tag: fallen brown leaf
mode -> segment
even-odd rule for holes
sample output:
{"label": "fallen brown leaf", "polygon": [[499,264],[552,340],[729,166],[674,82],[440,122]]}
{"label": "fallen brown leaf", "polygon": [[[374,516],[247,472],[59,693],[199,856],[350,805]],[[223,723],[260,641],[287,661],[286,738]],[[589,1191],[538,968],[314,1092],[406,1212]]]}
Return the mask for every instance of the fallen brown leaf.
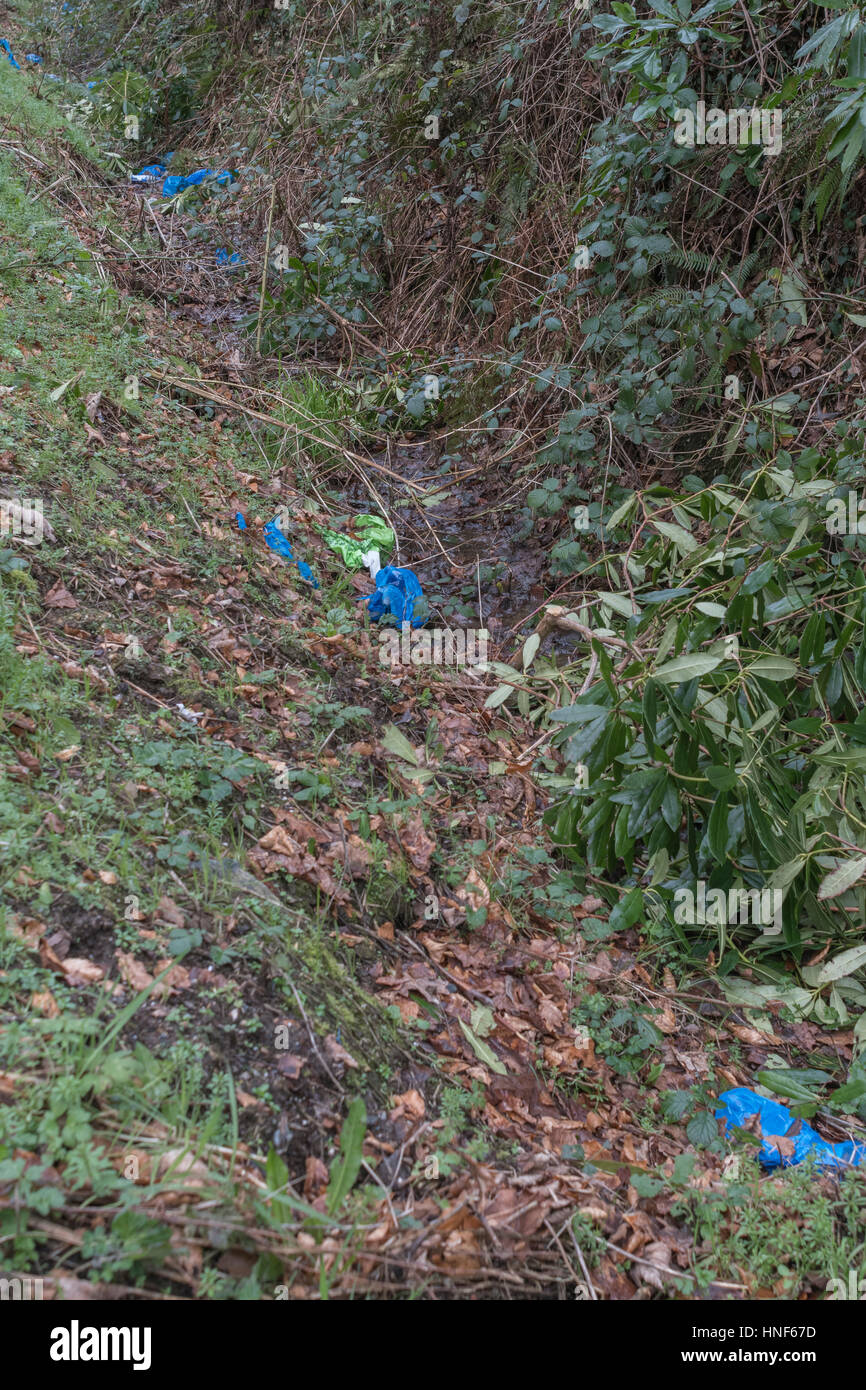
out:
{"label": "fallen brown leaf", "polygon": [[103,968],[84,958],[67,958],[61,962],[61,968],[69,983],[73,985],[82,985],[96,982],[102,979],[105,973]]}
{"label": "fallen brown leaf", "polygon": [[31,997],[31,1007],[46,1017],[51,1018],[57,1017],[60,1011],[56,1001],[50,991],[46,990],[41,992],[34,993]]}
{"label": "fallen brown leaf", "polygon": [[341,1064],[350,1069],[357,1069],[359,1064],[351,1055],[337,1040],[335,1036],[331,1034],[324,1039],[324,1048],[329,1060],[336,1064]]}
{"label": "fallen brown leaf", "polygon": [[59,579],[46,594],[43,601],[45,607],[63,609],[74,609],[78,607],[78,602]]}
{"label": "fallen brown leaf", "polygon": [[153,982],[153,976],[135,958],[132,954],[118,951],[116,955],[120,975],[124,982],[136,991],[141,991]]}

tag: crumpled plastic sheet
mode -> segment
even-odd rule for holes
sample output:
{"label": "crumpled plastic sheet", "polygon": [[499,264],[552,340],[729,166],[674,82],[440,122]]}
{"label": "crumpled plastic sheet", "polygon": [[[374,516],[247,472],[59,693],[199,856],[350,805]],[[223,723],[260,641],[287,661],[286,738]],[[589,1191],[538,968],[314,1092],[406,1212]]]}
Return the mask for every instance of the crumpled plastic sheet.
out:
{"label": "crumpled plastic sheet", "polygon": [[165,165],[157,162],[146,166],[136,173],[129,176],[132,183],[151,183],[164,180],[167,174],[167,169]]}
{"label": "crumpled plastic sheet", "polygon": [[211,169],[200,169],[186,176],[180,175],[171,175],[166,178],[162,190],[163,198],[169,198],[183,192],[188,188],[200,185],[207,179],[212,178],[216,186],[224,186],[236,181],[238,177],[236,171],[224,170],[217,174]]}
{"label": "crumpled plastic sheet", "polygon": [[38,55],[34,53],[25,53],[25,60],[32,64],[38,65],[43,63],[43,59]]}
{"label": "crumpled plastic sheet", "polygon": [[[806,1122],[798,1119],[781,1103],[761,1096],[748,1088],[734,1088],[719,1095],[722,1108],[715,1111],[715,1116],[725,1120],[727,1126],[748,1127],[748,1121],[757,1114],[763,1143],[758,1155],[760,1163],[768,1169],[794,1166],[813,1157],[817,1166],[823,1169],[845,1169],[866,1164],[866,1145],[849,1142],[832,1143],[825,1140]],[[783,1153],[774,1139],[783,1138],[793,1144],[793,1151]],[[787,1151],[789,1146],[787,1141],[783,1147]]]}
{"label": "crumpled plastic sheet", "polygon": [[416,599],[423,599],[423,591],[417,577],[411,569],[389,565],[379,570],[375,577],[376,591],[371,595],[362,597],[361,602],[367,602],[369,615],[374,622],[390,612],[398,626],[408,621],[414,629],[423,626],[427,616],[415,616],[414,609]]}
{"label": "crumpled plastic sheet", "polygon": [[[319,587],[310,567],[305,561],[295,559],[290,542],[279,527],[278,521],[274,519],[263,527],[263,535],[266,543],[270,549],[297,566],[302,577],[311,583],[314,589]],[[243,512],[237,512],[235,516],[238,529],[245,532],[248,528]]]}
{"label": "crumpled plastic sheet", "polygon": [[263,532],[266,543],[270,548],[291,562],[296,564],[302,577],[310,582],[315,589],[319,587],[310,567],[305,561],[295,560],[290,543],[280,528],[278,522],[275,520],[265,525]]}
{"label": "crumpled plastic sheet", "polygon": [[9,41],[4,38],[0,40],[0,48],[6,55],[9,62],[15,70],[21,71],[20,65],[15,58]]}
{"label": "crumpled plastic sheet", "polygon": [[215,257],[216,265],[227,268],[240,268],[245,266],[246,262],[238,252],[229,252],[227,248],[221,247],[216,250]]}
{"label": "crumpled plastic sheet", "polygon": [[322,536],[329,548],[341,555],[348,569],[353,570],[364,568],[370,552],[374,550],[387,555],[395,548],[395,538],[393,530],[380,516],[369,514],[361,514],[355,517],[353,526],[357,539],[329,530],[323,531]]}

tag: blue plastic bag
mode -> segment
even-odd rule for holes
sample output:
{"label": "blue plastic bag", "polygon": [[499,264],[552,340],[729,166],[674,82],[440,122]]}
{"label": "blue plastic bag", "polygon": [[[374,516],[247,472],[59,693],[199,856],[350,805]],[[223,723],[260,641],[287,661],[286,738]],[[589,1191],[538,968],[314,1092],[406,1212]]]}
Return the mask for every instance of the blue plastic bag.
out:
{"label": "blue plastic bag", "polygon": [[376,621],[389,612],[398,626],[405,622],[410,622],[413,628],[422,627],[427,618],[414,615],[415,600],[424,597],[420,583],[412,570],[389,565],[379,570],[375,576],[376,592],[359,600],[368,603],[368,611],[372,620]]}
{"label": "blue plastic bag", "polygon": [[34,53],[25,53],[25,60],[30,63],[38,65],[38,64],[42,64],[43,60],[40,56]]}
{"label": "blue plastic bag", "polygon": [[157,162],[146,166],[136,173],[130,175],[131,181],[135,183],[149,183],[163,180],[167,174],[167,169],[164,164]]}
{"label": "blue plastic bag", "polygon": [[217,248],[215,255],[217,265],[227,268],[240,268],[246,265],[245,261],[238,252],[229,253],[227,248]]}
{"label": "blue plastic bag", "polygon": [[9,62],[16,70],[21,71],[20,66],[16,60],[12,49],[7,39],[0,39],[0,48],[7,56]]}
{"label": "blue plastic bag", "polygon": [[[764,1141],[758,1155],[761,1165],[769,1169],[793,1166],[811,1157],[821,1169],[844,1169],[866,1164],[866,1144],[856,1144],[852,1142],[832,1143],[823,1139],[810,1125],[792,1115],[787,1107],[776,1101],[762,1097],[748,1088],[734,1088],[718,1096],[723,1107],[715,1112],[715,1116],[725,1120],[727,1126],[746,1126],[749,1119],[758,1114],[761,1135]],[[794,1145],[793,1152],[783,1154],[772,1140],[783,1137]]]}
{"label": "blue plastic bag", "polygon": [[200,169],[187,176],[177,175],[172,175],[166,178],[162,191],[163,197],[169,198],[190,188],[202,184],[207,178],[213,178],[216,186],[224,186],[238,179],[235,171],[222,171],[216,175],[212,169]]}
{"label": "blue plastic bag", "polygon": [[264,525],[263,532],[265,541],[269,548],[292,563],[296,564],[302,577],[310,582],[315,589],[319,587],[308,564],[303,561],[296,561],[292,551],[290,542],[282,532],[276,519]]}

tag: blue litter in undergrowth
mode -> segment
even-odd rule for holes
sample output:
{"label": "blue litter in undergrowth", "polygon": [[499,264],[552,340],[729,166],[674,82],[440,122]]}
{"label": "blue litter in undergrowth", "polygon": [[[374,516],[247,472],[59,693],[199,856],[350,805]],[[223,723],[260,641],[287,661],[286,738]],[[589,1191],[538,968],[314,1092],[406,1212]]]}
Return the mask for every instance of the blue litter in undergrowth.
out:
{"label": "blue litter in undergrowth", "polygon": [[7,39],[0,39],[0,47],[7,56],[9,62],[16,70],[21,71],[20,66],[16,60],[12,49]]}
{"label": "blue litter in undergrowth", "polygon": [[169,176],[165,181],[162,192],[165,198],[172,197],[190,187],[197,186],[204,182],[207,178],[212,178],[217,186],[223,186],[237,180],[237,172],[224,170],[217,174],[211,169],[200,169],[187,176],[175,175]]}
{"label": "blue litter in undergrowth", "polygon": [[376,592],[361,599],[367,602],[370,617],[375,621],[390,612],[398,625],[409,621],[414,629],[423,626],[427,618],[414,616],[415,599],[424,598],[420,583],[412,570],[389,565],[379,570],[375,576]]}
{"label": "blue litter in undergrowth", "polygon": [[279,527],[278,521],[274,520],[266,524],[263,529],[264,538],[268,547],[297,566],[302,577],[312,583],[314,589],[319,587],[308,564],[303,561],[296,561],[291,548],[291,544]]}
{"label": "blue litter in undergrowth", "polygon": [[183,175],[173,175],[167,177],[163,185],[162,193],[163,197],[168,198],[173,196],[190,186]]}
{"label": "blue litter in undergrowth", "polygon": [[26,61],[33,64],[42,64],[43,60],[40,56],[34,53],[28,53],[24,55]]}
{"label": "blue litter in undergrowth", "polygon": [[242,512],[237,512],[235,515],[237,525],[239,530],[247,530],[247,525],[246,520]]}
{"label": "blue litter in undergrowth", "polygon": [[[787,1107],[778,1102],[761,1096],[747,1088],[734,1088],[718,1096],[723,1105],[714,1115],[730,1125],[746,1127],[750,1117],[758,1116],[761,1135],[764,1141],[758,1155],[761,1164],[766,1168],[789,1167],[814,1157],[817,1166],[826,1169],[843,1169],[866,1164],[866,1145],[851,1142],[831,1143],[825,1140],[807,1123],[796,1118]],[[794,1145],[791,1154],[783,1154],[772,1141],[782,1137]]]}
{"label": "blue litter in undergrowth", "polygon": [[136,173],[130,175],[131,182],[138,183],[146,183],[155,182],[164,179],[167,173],[167,169],[165,165],[157,162],[146,166]]}
{"label": "blue litter in undergrowth", "polygon": [[230,254],[226,248],[218,248],[215,254],[216,263],[220,266],[227,267],[242,267],[247,264],[237,251]]}

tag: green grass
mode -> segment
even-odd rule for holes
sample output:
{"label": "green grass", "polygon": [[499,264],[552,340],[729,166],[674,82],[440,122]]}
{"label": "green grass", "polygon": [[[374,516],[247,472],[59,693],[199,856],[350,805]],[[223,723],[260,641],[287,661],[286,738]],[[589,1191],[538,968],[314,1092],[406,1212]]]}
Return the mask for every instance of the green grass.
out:
{"label": "green grass", "polygon": [[[334,751],[360,737],[370,711],[339,698],[331,675],[306,657],[285,617],[287,579],[276,589],[226,525],[218,535],[206,527],[243,474],[267,482],[271,466],[241,428],[213,429],[206,416],[143,385],[137,402],[124,394],[127,380],[157,367],[162,345],[153,339],[155,316],[105,282],[92,255],[10,156],[3,156],[0,222],[0,384],[5,385],[0,495],[41,498],[56,538],[28,549],[10,538],[0,553],[0,1066],[15,1077],[15,1104],[0,1106],[0,1185],[15,1181],[22,1205],[0,1207],[4,1263],[41,1272],[52,1262],[38,1221],[82,1200],[111,1209],[104,1227],[88,1227],[75,1264],[79,1277],[176,1290],[179,1276],[168,1241],[174,1230],[145,1209],[173,1179],[157,1172],[160,1153],[194,1164],[195,1183],[239,1229],[275,1224],[273,1204],[252,1205],[250,1184],[234,1169],[242,1137],[265,1154],[286,1100],[274,1098],[273,1018],[298,1014],[299,1000],[316,1035],[337,1034],[359,1064],[355,1086],[383,1094],[402,1054],[397,1025],[355,982],[349,954],[336,945],[321,895],[300,880],[269,894],[244,868],[248,849],[267,827],[268,808],[278,800],[272,768],[252,754],[279,751],[281,735],[239,692],[238,660],[221,657],[206,641],[222,610],[207,610],[207,595],[232,584],[245,606],[249,677],[267,696],[298,661],[311,711],[308,739],[319,743],[336,721]],[[97,164],[98,151],[10,69],[0,72],[0,113],[17,140],[47,162],[64,146]],[[202,1296],[270,1297],[284,1265],[265,1255],[244,1281],[218,1273],[213,1251],[202,1275]],[[116,952],[126,953],[154,977],[174,962],[203,972],[195,990],[177,992],[160,1005],[152,986],[117,983]],[[73,956],[104,972],[103,980],[77,983],[40,944],[50,937],[61,950],[64,933]],[[177,701],[228,711],[225,735],[201,732],[176,711]],[[88,399],[101,392],[103,443],[87,441]],[[58,581],[74,592],[76,608],[45,610],[43,597]],[[345,754],[340,773],[365,786],[358,759]],[[262,1104],[249,1115],[237,1106],[241,1087]],[[126,1167],[148,1161],[151,1180],[132,1181]],[[119,214],[108,199],[98,214],[111,227]],[[283,721],[305,708],[282,695]],[[176,904],[178,921],[165,921],[165,898]]]}

